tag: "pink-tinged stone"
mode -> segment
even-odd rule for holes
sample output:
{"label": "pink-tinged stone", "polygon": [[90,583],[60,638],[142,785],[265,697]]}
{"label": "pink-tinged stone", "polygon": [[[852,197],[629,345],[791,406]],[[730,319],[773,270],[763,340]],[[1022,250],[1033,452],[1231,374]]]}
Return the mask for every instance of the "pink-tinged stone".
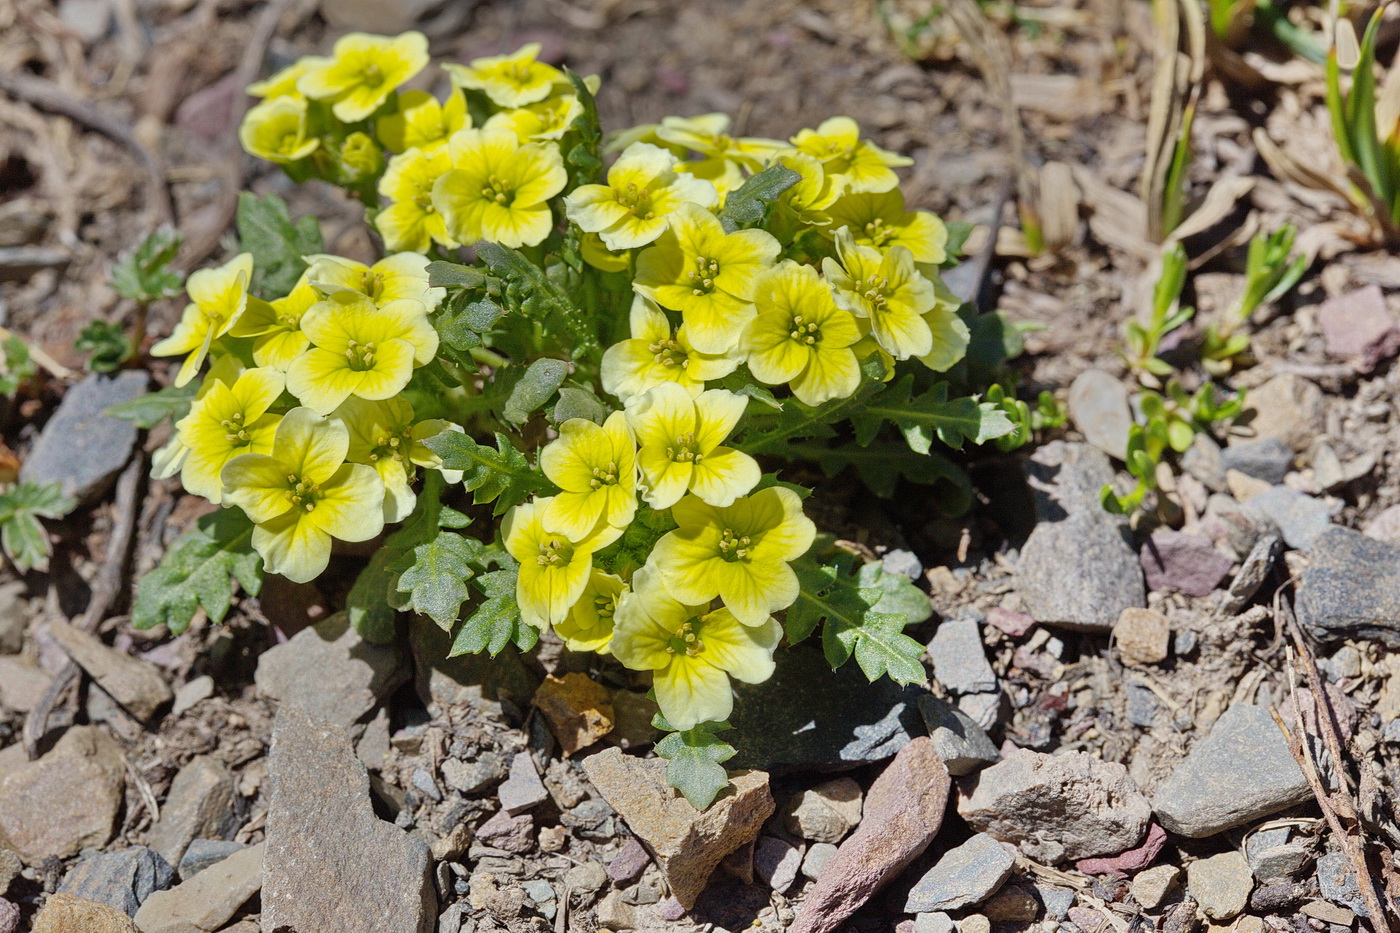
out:
{"label": "pink-tinged stone", "polygon": [[800,907],[789,933],[828,933],[841,925],[851,914],[927,849],[942,824],[951,782],[947,770],[927,736],[917,737],[902,749],[867,792],[861,824],[828,861]]}
{"label": "pink-tinged stone", "polygon": [[1352,361],[1360,372],[1370,372],[1376,365],[1400,351],[1400,326],[1390,312],[1379,286],[1372,285],[1325,301],[1318,309],[1318,321],[1323,333],[1326,352],[1336,359]]}
{"label": "pink-tinged stone", "polygon": [[1126,878],[1150,865],[1161,852],[1165,844],[1167,837],[1165,830],[1155,822],[1150,825],[1146,839],[1138,846],[1112,857],[1099,857],[1079,860],[1076,864],[1076,869],[1084,874],[1097,875],[1110,875],[1120,878]]}
{"label": "pink-tinged stone", "polygon": [[1140,554],[1140,561],[1148,588],[1154,591],[1170,589],[1191,596],[1206,596],[1213,592],[1224,580],[1233,565],[1232,560],[1216,549],[1208,537],[1164,528],[1153,532]]}
{"label": "pink-tinged stone", "polygon": [[211,142],[219,140],[231,129],[234,103],[244,92],[237,74],[231,73],[218,81],[192,94],[181,102],[176,111],[175,124]]}
{"label": "pink-tinged stone", "polygon": [[517,854],[527,852],[532,848],[534,841],[534,819],[528,812],[513,816],[504,810],[500,810],[478,828],[476,834],[478,839],[490,846]]}
{"label": "pink-tinged stone", "polygon": [[1070,908],[1068,912],[1068,919],[1084,933],[1096,933],[1107,924],[1105,916],[1099,911],[1092,908],[1076,906]]}
{"label": "pink-tinged stone", "polygon": [[[1325,682],[1324,687],[1343,743],[1348,742],[1355,733],[1358,717],[1356,708],[1349,696],[1333,683]],[[1301,690],[1296,693],[1297,702],[1301,704],[1304,722],[1311,735],[1321,735],[1316,698],[1311,691]],[[1290,694],[1279,706],[1279,715],[1291,731],[1296,728],[1297,716],[1295,709],[1295,696]]]}
{"label": "pink-tinged stone", "polygon": [[1011,637],[1021,637],[1037,624],[1035,619],[1027,614],[1010,610],[1000,607],[994,607],[987,612],[987,622]]}

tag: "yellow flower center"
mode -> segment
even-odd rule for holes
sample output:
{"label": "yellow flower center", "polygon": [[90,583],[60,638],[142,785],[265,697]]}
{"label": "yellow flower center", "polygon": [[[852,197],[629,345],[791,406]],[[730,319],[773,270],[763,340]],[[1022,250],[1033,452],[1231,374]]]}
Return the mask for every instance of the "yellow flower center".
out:
{"label": "yellow flower center", "polygon": [[792,320],[792,328],[789,335],[793,341],[809,346],[813,346],[821,340],[821,332],[819,326],[815,321],[806,321],[802,315],[795,315]]}
{"label": "yellow flower center", "polygon": [[618,480],[618,468],[615,461],[610,461],[606,467],[595,467],[592,471],[592,478],[589,484],[592,489],[597,490],[605,486],[615,485]]}
{"label": "yellow flower center", "polygon": [[868,222],[864,227],[865,235],[874,246],[881,247],[888,239],[892,238],[895,232],[893,228],[888,226],[882,218],[877,217]]}
{"label": "yellow flower center", "polygon": [[573,557],[573,549],[567,541],[557,538],[551,538],[539,544],[539,552],[536,559],[538,565],[546,567],[566,567]]}
{"label": "yellow flower center", "polygon": [[483,197],[506,207],[512,199],[513,189],[507,181],[493,174],[488,177],[486,185],[480,190]]}
{"label": "yellow flower center", "polygon": [[639,188],[636,183],[629,182],[625,189],[615,189],[617,202],[624,207],[633,215],[645,220],[650,220],[654,218],[654,213],[651,209],[651,201],[649,192]]}
{"label": "yellow flower center", "polygon": [[886,276],[878,274],[872,274],[866,278],[855,280],[855,290],[877,311],[883,311],[887,304],[887,290],[890,284],[889,280]]}
{"label": "yellow flower center", "polygon": [[382,292],[384,277],[382,273],[366,269],[361,276],[361,291],[373,300],[377,302]]}
{"label": "yellow flower center", "polygon": [[674,446],[668,446],[666,452],[669,459],[674,462],[687,463],[696,463],[703,459],[703,454],[698,450],[694,435],[691,431],[678,435],[674,440]]}
{"label": "yellow flower center", "polygon": [[614,616],[617,604],[617,596],[597,596],[594,601],[594,605],[595,611],[600,620],[610,619]]}
{"label": "yellow flower center", "polygon": [[687,353],[673,337],[651,343],[648,348],[653,355],[654,362],[665,367],[678,367],[685,368],[689,361]]}
{"label": "yellow flower center", "polygon": [[287,475],[288,488],[284,493],[285,498],[295,507],[299,507],[308,513],[314,511],[319,494],[319,484],[312,481],[306,477],[299,477],[293,473]]}
{"label": "yellow flower center", "polygon": [[405,459],[405,453],[411,442],[411,427],[405,427],[397,434],[380,434],[375,439],[375,447],[369,455],[370,462],[376,462],[384,457],[388,457],[401,464]]}
{"label": "yellow flower center", "polygon": [[697,267],[687,275],[692,285],[692,293],[696,296],[707,294],[712,290],[719,271],[719,264],[716,260],[701,256],[697,256],[695,262]]}
{"label": "yellow flower center", "polygon": [[225,436],[226,440],[234,444],[245,444],[249,442],[250,438],[244,423],[245,417],[242,412],[235,412],[228,418],[221,421],[221,425],[227,432]]}
{"label": "yellow flower center", "polygon": [[349,340],[345,354],[350,364],[350,368],[355,371],[362,372],[372,368],[375,358],[375,344],[371,342],[361,344],[353,340]]}
{"label": "yellow flower center", "polygon": [[745,560],[748,556],[752,542],[750,536],[738,534],[730,528],[724,528],[719,544],[720,556],[727,561]]}
{"label": "yellow flower center", "polygon": [[681,653],[693,658],[703,651],[705,647],[703,641],[695,630],[697,620],[689,620],[675,630],[666,648],[666,653],[671,654]]}
{"label": "yellow flower center", "polygon": [[283,312],[278,314],[277,321],[282,327],[293,331],[299,329],[300,320],[302,315],[294,312]]}
{"label": "yellow flower center", "polygon": [[360,72],[362,83],[371,88],[378,88],[384,81],[383,69],[376,63],[371,62],[362,68]]}
{"label": "yellow flower center", "polygon": [[301,132],[296,127],[282,134],[278,139],[274,149],[275,152],[280,155],[289,155],[301,146],[303,138]]}

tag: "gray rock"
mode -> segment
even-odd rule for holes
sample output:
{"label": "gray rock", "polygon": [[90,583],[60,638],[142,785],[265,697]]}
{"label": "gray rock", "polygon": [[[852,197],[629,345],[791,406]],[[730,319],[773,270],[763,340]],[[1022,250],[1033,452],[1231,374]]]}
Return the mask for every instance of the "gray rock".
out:
{"label": "gray rock", "polygon": [[1034,886],[1037,895],[1045,912],[1046,919],[1058,922],[1064,920],[1075,901],[1077,893],[1073,890],[1057,887],[1041,882],[1035,882]]}
{"label": "gray rock", "polygon": [[946,852],[939,860],[911,889],[904,907],[905,914],[957,909],[981,903],[997,891],[1010,875],[1015,864],[1015,854],[1010,847],[983,831],[959,846]]}
{"label": "gray rock", "polygon": [[[196,933],[221,929],[232,917],[262,887],[265,844],[259,843],[229,857],[170,889],[153,893],[142,905],[134,919],[142,933]],[[321,928],[306,927],[306,933],[313,933]]]}
{"label": "gray rock", "polygon": [[1174,865],[1161,865],[1146,869],[1134,876],[1131,883],[1131,892],[1133,896],[1143,908],[1150,910],[1158,908],[1166,899],[1168,895],[1180,882],[1181,869]]}
{"label": "gray rock", "polygon": [[530,851],[534,844],[534,819],[528,812],[513,816],[504,810],[500,810],[477,828],[477,838],[490,846],[509,852],[520,854]]}
{"label": "gray rock", "polygon": [[1287,826],[1255,832],[1248,836],[1245,845],[1245,855],[1255,877],[1264,882],[1292,878],[1311,861],[1311,854],[1307,845],[1290,841],[1291,831]]}
{"label": "gray rock", "polygon": [[998,690],[998,692],[965,694],[958,698],[958,709],[984,730],[992,730],[998,725],[1005,711],[1005,696]]}
{"label": "gray rock", "polygon": [[22,655],[12,656],[0,656],[0,706],[19,713],[28,712],[41,701],[51,682],[51,677],[41,668]]}
{"label": "gray rock", "polygon": [[1237,555],[1248,554],[1266,530],[1269,523],[1257,510],[1247,509],[1228,494],[1212,494],[1207,500],[1206,507],[1201,523],[1201,529],[1215,541],[1224,544]]}
{"label": "gray rock", "polygon": [[1351,529],[1333,526],[1317,539],[1311,551],[1311,563],[1302,574],[1298,592],[1297,613],[1299,621],[1309,634],[1323,642],[1335,642],[1343,639],[1380,641],[1391,648],[1400,648],[1400,548],[1370,538]]}
{"label": "gray rock", "polygon": [[1182,629],[1175,632],[1172,644],[1172,650],[1178,658],[1186,657],[1196,650],[1199,639],[1197,632],[1192,629]]}
{"label": "gray rock", "polygon": [[307,933],[352,929],[369,933],[430,933],[437,914],[429,847],[420,839],[376,818],[371,805],[367,770],[357,758],[344,728],[333,723],[315,721],[299,705],[287,704],[280,709],[274,724],[268,767],[270,791],[261,919],[265,930],[294,929]]}
{"label": "gray rock", "polygon": [[20,471],[20,481],[40,484],[59,483],[65,492],[84,502],[93,501],[128,460],[136,442],[137,430],[133,423],[104,415],[108,407],[137,398],[145,393],[149,378],[144,371],[127,370],[114,376],[91,374],[67,391],[58,409],[45,425]]}
{"label": "gray rock", "polygon": [[1260,538],[1249,553],[1228,589],[1226,598],[1222,601],[1221,612],[1227,615],[1237,614],[1245,609],[1258,592],[1270,573],[1282,550],[1282,540],[1276,535],[1270,534]]}
{"label": "gray rock", "polygon": [[650,856],[643,845],[635,837],[629,836],[623,847],[607,866],[607,877],[619,886],[626,886],[640,878],[647,865],[651,863]]}
{"label": "gray rock", "polygon": [[1126,706],[1127,716],[1130,722],[1140,727],[1148,729],[1152,728],[1155,724],[1158,707],[1158,703],[1155,695],[1151,689],[1144,684],[1137,682],[1129,682],[1126,686]]}
{"label": "gray rock", "polygon": [[794,795],[784,809],[783,824],[787,831],[803,839],[816,842],[838,843],[860,822],[863,796],[859,784],[849,778],[840,778],[819,785]]}
{"label": "gray rock", "polygon": [[986,657],[978,622],[975,618],[946,619],[938,627],[927,648],[934,670],[934,676],[951,692],[958,695],[974,693],[993,692],[998,689],[998,681]]}
{"label": "gray rock", "polygon": [[1217,720],[1208,736],[1196,743],[1185,760],[1156,789],[1152,805],[1161,824],[1172,832],[1197,839],[1240,826],[1311,799],[1311,790],[1270,713],[1262,707],[1236,703]]}
{"label": "gray rock", "polygon": [[116,852],[99,854],[82,860],[65,875],[57,891],[116,908],[133,918],[142,904],[153,892],[167,888],[174,882],[174,871],[166,860],[150,848],[138,846]]}
{"label": "gray rock", "polygon": [[1265,516],[1277,526],[1285,542],[1291,547],[1297,549],[1307,549],[1312,547],[1317,538],[1331,527],[1331,511],[1326,503],[1298,491],[1281,486],[1274,486],[1250,500],[1249,506]]}
{"label": "gray rock", "polygon": [[1230,851],[1192,862],[1187,867],[1187,894],[1197,902],[1201,911],[1208,917],[1217,921],[1229,920],[1244,910],[1254,883],[1253,876],[1243,855],[1236,851]]}
{"label": "gray rock", "polygon": [[87,847],[102,847],[111,838],[123,796],[126,773],[121,747],[104,731],[96,727],[82,726],[70,728],[50,751],[33,762],[24,762],[12,767],[0,766],[0,847],[12,849],[26,864],[37,865],[50,857],[67,858]]}
{"label": "gray rock", "polygon": [[243,850],[246,846],[237,842],[218,839],[210,839],[196,838],[189,843],[178,867],[179,876],[183,880],[187,880],[207,868]]}
{"label": "gray rock", "polygon": [[943,761],[951,775],[962,776],[1000,761],[1001,756],[996,746],[981,728],[967,714],[938,698],[927,694],[919,697],[918,707],[926,725],[936,753]]}
{"label": "gray rock", "polygon": [[15,878],[19,877],[23,868],[23,864],[18,855],[10,849],[0,847],[0,896],[5,895]]}
{"label": "gray rock", "polygon": [[540,683],[539,676],[523,665],[518,652],[509,646],[494,658],[484,653],[448,657],[452,644],[452,637],[436,625],[415,625],[409,627],[409,640],[415,674],[415,688],[423,704],[441,709],[466,705],[495,714],[500,712],[499,700],[507,699],[526,709]]}
{"label": "gray rock", "polygon": [[1222,492],[1225,488],[1225,476],[1222,451],[1219,445],[1206,433],[1197,433],[1190,448],[1181,456],[1181,466],[1190,475],[1197,479],[1212,492]]}
{"label": "gray rock", "polygon": [[914,933],[953,933],[957,928],[952,918],[946,912],[937,911],[920,913],[916,917],[914,923]]}
{"label": "gray rock", "polygon": [[471,762],[450,758],[443,761],[441,771],[444,781],[449,787],[469,795],[483,792],[503,780],[507,775],[508,771],[501,757],[493,752],[485,752]]}
{"label": "gray rock", "polygon": [[754,849],[754,870],[759,879],[775,892],[785,894],[795,882],[803,860],[802,850],[783,840],[770,836],[762,836],[756,841]]}
{"label": "gray rock", "polygon": [[1103,371],[1090,369],[1077,376],[1071,385],[1068,400],[1068,411],[1075,425],[1089,443],[1120,461],[1125,461],[1127,440],[1133,421],[1126,387],[1121,380]]}
{"label": "gray rock", "polygon": [[19,653],[23,648],[25,636],[31,616],[26,596],[27,586],[23,580],[11,580],[0,584],[0,655],[11,655]]}
{"label": "gray rock", "polygon": [[202,675],[187,682],[176,691],[171,711],[171,716],[179,716],[204,700],[212,696],[214,691],[214,681],[209,675]]}
{"label": "gray rock", "polygon": [[1145,835],[1153,809],[1122,766],[1079,752],[1051,755],[1020,748],[1002,761],[978,773],[975,783],[960,788],[957,811],[974,828],[1020,846],[1030,857],[1049,864],[1101,855],[1114,855],[1136,846]]}
{"label": "gray rock", "polygon": [[812,843],[803,859],[801,869],[803,875],[809,879],[814,881],[818,879],[826,865],[838,850],[836,845],[829,843]]}
{"label": "gray rock", "polygon": [[530,753],[522,751],[516,754],[511,764],[510,775],[498,790],[498,797],[504,810],[514,816],[534,807],[548,799],[548,792],[541,780]]}
{"label": "gray rock", "polygon": [[812,767],[825,768],[848,767],[889,758],[923,730],[916,707],[919,688],[899,686],[885,677],[871,684],[853,663],[832,671],[820,649],[806,643],[777,653],[775,674],[762,684],[735,684],[734,737],[727,740],[740,751],[725,767],[778,771]]}
{"label": "gray rock", "polygon": [[1370,912],[1361,891],[1357,878],[1345,853],[1341,852],[1331,852],[1319,857],[1317,864],[1317,874],[1321,896],[1332,903],[1345,907],[1362,917],[1369,918]]}
{"label": "gray rock", "polygon": [[109,696],[139,720],[149,722],[160,708],[173,699],[173,693],[154,664],[108,646],[95,636],[62,621],[55,621],[50,624],[48,631],[75,663],[86,671]]}
{"label": "gray rock", "polygon": [[886,553],[882,559],[883,568],[887,572],[901,575],[917,582],[923,574],[923,565],[917,556],[911,551],[900,549],[895,549]]}
{"label": "gray rock", "polygon": [[1266,438],[1232,443],[1222,451],[1221,462],[1223,470],[1232,469],[1274,485],[1281,483],[1292,464],[1294,453],[1289,446],[1276,438]]}
{"label": "gray rock", "polygon": [[300,632],[287,642],[273,647],[260,656],[255,676],[256,686],[260,694],[304,710],[314,719],[347,727],[359,720],[381,700],[407,680],[409,673],[404,655],[396,647],[374,645],[363,640],[350,625],[346,613],[338,613]]}
{"label": "gray rock", "polygon": [[1059,441],[1053,441],[1038,448],[1025,463],[1026,478],[1033,495],[1037,521],[1058,521],[1074,513],[1102,514],[1101,489],[1114,480],[1115,472],[1109,458],[1101,451],[1087,444]]}
{"label": "gray rock", "polygon": [[235,818],[233,807],[235,796],[234,779],[222,762],[211,756],[198,756],[185,765],[177,774],[161,810],[160,819],[148,833],[148,842],[169,864],[178,865],[191,841],[197,837],[220,837],[234,828]]}
{"label": "gray rock", "polygon": [[1059,521],[1037,523],[1022,549],[1016,569],[1017,583],[1028,613],[1041,622],[1077,630],[1103,633],[1110,631],[1123,609],[1145,605],[1145,589],[1137,555],[1126,540],[1120,523],[1101,509],[1099,514],[1075,513]]}
{"label": "gray rock", "polygon": [[1282,374],[1249,391],[1246,401],[1246,413],[1253,409],[1254,414],[1249,423],[1259,438],[1280,440],[1295,451],[1301,452],[1307,449],[1316,435],[1325,411],[1325,399],[1319,386],[1293,374]]}
{"label": "gray rock", "polygon": [[1140,561],[1148,588],[1154,591],[1173,590],[1189,596],[1206,596],[1213,592],[1227,576],[1233,564],[1232,560],[1217,550],[1209,539],[1200,535],[1163,528],[1153,531],[1140,554]]}

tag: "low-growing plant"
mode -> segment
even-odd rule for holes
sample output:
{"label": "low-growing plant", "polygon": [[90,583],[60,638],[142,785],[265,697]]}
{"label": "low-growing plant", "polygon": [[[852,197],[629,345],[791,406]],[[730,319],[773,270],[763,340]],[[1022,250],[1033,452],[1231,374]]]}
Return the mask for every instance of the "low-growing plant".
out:
{"label": "low-growing plant", "polygon": [[60,519],[76,508],[76,500],[63,492],[58,483],[39,484],[23,480],[0,492],[0,546],[18,571],[22,573],[32,570],[47,572],[52,551],[48,535],[40,519]]}
{"label": "low-growing plant", "polygon": [[1297,232],[1295,225],[1286,224],[1272,233],[1259,232],[1251,240],[1248,248],[1244,287],[1240,295],[1218,320],[1206,326],[1202,340],[1202,366],[1212,375],[1227,375],[1250,346],[1249,334],[1240,332],[1256,310],[1279,299],[1296,285],[1311,263],[1305,255],[1289,259]]}
{"label": "low-growing plant", "polygon": [[1161,343],[1166,336],[1189,321],[1195,315],[1195,308],[1181,305],[1180,298],[1186,280],[1187,266],[1186,254],[1180,243],[1173,243],[1162,255],[1160,276],[1153,289],[1149,318],[1146,323],[1131,318],[1125,325],[1123,355],[1130,369],[1144,384],[1154,388],[1161,388],[1161,377],[1169,376],[1173,371],[1172,365],[1160,358]]}
{"label": "low-growing plant", "polygon": [[453,654],[529,649],[550,629],[571,649],[607,656],[655,692],[672,782],[700,807],[723,787],[733,681],[756,683],[773,674],[777,649],[817,633],[833,668],[853,657],[868,677],[922,682],[921,645],[903,631],[928,616],[928,600],[908,582],[820,542],[791,463],[815,464],[831,476],[850,468],[878,494],[892,495],[899,480],[943,484],[950,511],[967,502],[965,476],[934,448],[980,444],[1014,432],[1005,401],[969,396],[946,375],[968,354],[970,315],[939,278],[956,260],[940,218],[906,206],[894,169],[911,161],[874,145],[850,118],[834,117],[787,140],[732,136],[727,116],[674,117],[620,133],[606,149],[592,95],[598,83],[538,61],[538,48],[443,67],[452,80],[447,97],[397,89],[429,64],[425,37],[411,32],[394,38],[348,34],[327,58],[305,58],[249,89],[258,98],[239,131],[246,150],[278,164],[293,180],[331,182],[361,201],[386,254],[370,264],[324,253],[315,218],[294,220],[281,200],[243,195],[237,217],[243,253],[190,275],[182,320],[151,352],[180,360],[172,387],[113,411],[146,426],[175,421],[155,472],[224,507],[184,534],[139,587],[132,623],[181,631],[200,609],[217,622],[229,609],[233,580],[254,593],[268,571],[304,583],[326,572],[338,543],[379,539],[345,598],[352,623],[369,640],[393,639],[404,612],[451,635]]}
{"label": "low-growing plant", "polygon": [[[1347,171],[1353,203],[1391,245],[1400,243],[1400,69],[1393,65],[1379,89],[1376,80],[1376,48],[1386,3],[1378,5],[1359,41],[1350,20],[1339,15],[1334,18],[1331,41],[1326,58],[1326,100],[1338,153]],[[1349,84],[1344,82],[1344,72],[1349,73]]]}

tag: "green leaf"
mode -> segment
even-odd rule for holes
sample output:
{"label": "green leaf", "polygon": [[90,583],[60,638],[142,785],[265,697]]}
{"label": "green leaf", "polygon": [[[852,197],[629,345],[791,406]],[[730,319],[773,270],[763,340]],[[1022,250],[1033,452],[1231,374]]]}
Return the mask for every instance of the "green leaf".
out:
{"label": "green leaf", "polygon": [[672,732],[660,740],[655,747],[657,755],[668,760],[667,773],[668,783],[679,791],[696,810],[705,810],[729,783],[729,778],[722,764],[738,752],[713,733],[729,728],[727,723],[704,723],[684,732]]}
{"label": "green leaf", "polygon": [[445,309],[437,316],[434,323],[444,343],[460,351],[468,351],[483,344],[482,335],[490,331],[504,314],[506,310],[490,298],[483,298],[456,308]]}
{"label": "green leaf", "polygon": [[289,294],[307,265],[302,256],[321,252],[323,245],[319,225],[315,217],[310,215],[293,224],[286,202],[272,193],[261,197],[245,191],[239,194],[236,220],[241,247],[254,256],[254,272],[250,292],[266,299],[275,299]]}
{"label": "green leaf", "polygon": [[542,474],[530,467],[523,454],[514,447],[507,436],[499,432],[495,434],[497,449],[478,443],[463,432],[446,431],[424,441],[425,445],[442,457],[444,469],[463,471],[463,486],[473,493],[476,505],[495,501],[494,514],[499,515],[536,492],[546,488],[547,482]]}
{"label": "green leaf", "polygon": [[593,393],[574,387],[564,387],[559,390],[560,398],[553,411],[553,420],[557,425],[574,418],[581,418],[601,425],[609,413],[603,403]]}
{"label": "green leaf", "polygon": [[16,392],[21,384],[36,372],[36,366],[32,359],[27,346],[16,336],[9,334],[0,341],[0,395],[11,396]]}
{"label": "green leaf", "polygon": [[76,500],[63,492],[59,483],[39,484],[31,482],[23,482],[0,494],[0,546],[21,574],[32,569],[47,573],[51,551],[47,533],[40,521],[41,518],[56,519],[63,517],[76,507]]}
{"label": "green leaf", "polygon": [[397,592],[409,595],[408,605],[413,611],[427,615],[440,627],[450,633],[468,596],[467,582],[474,574],[470,564],[480,556],[483,546],[478,540],[448,531],[441,531],[433,540],[412,548],[411,559],[396,583]]}
{"label": "green leaf", "polygon": [[974,229],[974,225],[966,222],[949,222],[945,224],[948,236],[945,246],[946,254],[950,257],[958,257],[963,255],[965,244]]}
{"label": "green leaf", "polygon": [[531,414],[550,400],[562,385],[569,372],[569,365],[562,360],[545,357],[533,361],[513,387],[504,407],[503,415],[510,422],[520,424],[527,420]]}
{"label": "green leaf", "polygon": [[146,235],[135,249],[123,255],[111,271],[111,286],[121,297],[145,304],[177,295],[181,292],[182,278],[179,272],[169,269],[169,264],[174,260],[182,243],[180,232],[168,227],[162,227]]}
{"label": "green leaf", "polygon": [[768,207],[779,198],[781,194],[801,180],[800,173],[781,165],[771,165],[747,179],[738,189],[728,194],[719,218],[726,232],[757,226],[763,222]]}
{"label": "green leaf", "polygon": [[906,376],[852,417],[858,440],[864,445],[872,441],[884,421],[892,422],[900,428],[912,450],[925,454],[929,452],[934,433],[947,446],[958,450],[966,440],[979,445],[1012,432],[1016,427],[998,405],[968,397],[948,399],[948,383],[941,382],[920,396],[912,396],[913,376]]}
{"label": "green leaf", "polygon": [[74,345],[77,352],[90,354],[84,366],[91,372],[104,373],[114,372],[133,356],[134,349],[124,330],[120,325],[94,319],[84,327]]}
{"label": "green leaf", "polygon": [[426,267],[430,287],[459,288],[479,288],[485,283],[486,277],[478,270],[466,265],[438,260],[429,262]]}
{"label": "green leaf", "polygon": [[472,614],[464,620],[454,639],[449,657],[486,651],[493,657],[512,642],[521,650],[529,650],[538,642],[539,631],[522,621],[516,596],[519,564],[501,548],[484,548],[484,557],[477,563],[481,566],[497,566],[501,569],[478,573],[471,584],[484,598]]}
{"label": "green leaf", "polygon": [[262,559],[251,547],[253,525],[239,508],[224,508],[202,517],[169,548],[158,567],[141,578],[131,612],[132,625],[138,629],[148,629],[163,623],[173,635],[187,629],[198,608],[202,607],[212,622],[221,623],[230,607],[233,591],[232,578],[250,595],[258,595],[263,579]]}
{"label": "green leaf", "polygon": [[178,421],[188,413],[202,382],[197,379],[182,387],[170,386],[134,399],[109,406],[104,413],[111,417],[132,422],[137,427],[144,430],[152,429],[168,418]]}

